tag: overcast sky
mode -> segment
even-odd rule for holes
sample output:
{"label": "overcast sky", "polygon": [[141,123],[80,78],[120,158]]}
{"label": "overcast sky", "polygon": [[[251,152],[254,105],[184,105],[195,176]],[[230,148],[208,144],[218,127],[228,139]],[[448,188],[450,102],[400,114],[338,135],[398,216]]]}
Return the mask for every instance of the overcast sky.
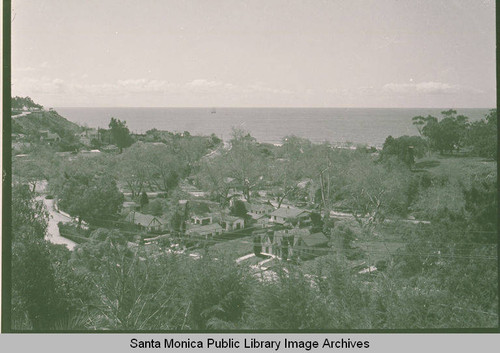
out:
{"label": "overcast sky", "polygon": [[407,0],[249,0],[245,1],[229,0],[143,0],[139,1],[111,0],[12,0],[12,95],[30,96],[45,106],[136,107],[162,106],[167,107],[271,107],[496,107],[495,14],[494,0],[431,0],[427,1]]}

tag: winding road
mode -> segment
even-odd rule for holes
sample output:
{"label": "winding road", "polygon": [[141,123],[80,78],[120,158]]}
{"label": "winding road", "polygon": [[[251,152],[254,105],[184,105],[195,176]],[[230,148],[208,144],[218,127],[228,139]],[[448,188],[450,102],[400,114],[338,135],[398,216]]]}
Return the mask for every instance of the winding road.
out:
{"label": "winding road", "polygon": [[70,240],[61,236],[59,230],[58,226],[58,222],[68,223],[72,221],[72,219],[60,213],[54,209],[54,200],[45,199],[44,195],[37,197],[37,200],[43,201],[49,213],[49,220],[48,224],[47,233],[45,239],[55,244],[64,244],[69,250],[73,250],[73,249],[77,244]]}

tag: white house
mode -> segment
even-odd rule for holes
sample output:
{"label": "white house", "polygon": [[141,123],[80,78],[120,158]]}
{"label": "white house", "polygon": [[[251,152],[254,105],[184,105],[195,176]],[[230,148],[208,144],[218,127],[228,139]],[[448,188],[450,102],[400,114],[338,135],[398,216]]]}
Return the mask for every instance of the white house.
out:
{"label": "white house", "polygon": [[280,208],[270,213],[270,217],[269,221],[273,223],[284,224],[293,220],[297,220],[300,224],[304,224],[310,221],[310,211],[294,208],[287,207],[285,208]]}

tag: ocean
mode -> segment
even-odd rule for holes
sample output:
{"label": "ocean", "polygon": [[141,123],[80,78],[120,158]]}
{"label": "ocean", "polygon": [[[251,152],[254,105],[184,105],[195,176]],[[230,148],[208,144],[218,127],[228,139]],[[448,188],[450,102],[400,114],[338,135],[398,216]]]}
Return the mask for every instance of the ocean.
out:
{"label": "ocean", "polygon": [[[328,141],[335,144],[353,143],[381,147],[387,136],[417,135],[418,131],[412,124],[411,118],[418,115],[440,117],[440,112],[445,109],[408,108],[215,108],[74,108],[54,108],[61,115],[71,121],[94,128],[101,127],[107,128],[111,117],[126,121],[131,132],[142,133],[154,128],[176,132],[188,131],[193,135],[209,135],[213,133],[224,139],[230,139],[232,127],[246,130],[260,142],[280,143],[285,136],[294,135],[309,139],[314,142]],[[487,114],[489,109],[467,108],[469,109],[457,109],[458,113],[468,116],[470,121],[479,120]]]}

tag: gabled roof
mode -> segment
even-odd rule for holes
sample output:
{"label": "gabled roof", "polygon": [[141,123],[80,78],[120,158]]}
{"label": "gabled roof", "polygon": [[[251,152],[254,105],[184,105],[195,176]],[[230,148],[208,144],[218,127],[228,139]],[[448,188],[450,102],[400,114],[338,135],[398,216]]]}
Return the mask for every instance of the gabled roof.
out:
{"label": "gabled roof", "polygon": [[300,215],[304,213],[310,213],[306,210],[305,210],[294,208],[281,208],[277,209],[270,214],[271,216],[275,216],[280,217],[285,219],[290,218],[298,217]]}
{"label": "gabled roof", "polygon": [[136,224],[140,225],[144,227],[148,227],[152,225],[152,223],[156,223],[163,224],[162,220],[161,222],[157,217],[151,215],[145,214],[143,214],[139,212],[132,212],[127,216],[127,220]]}
{"label": "gabled roof", "polygon": [[306,245],[312,247],[316,246],[325,245],[328,243],[328,239],[323,233],[319,232],[320,233],[316,233],[308,235],[301,236],[301,238],[305,244]]}
{"label": "gabled roof", "polygon": [[261,214],[249,213],[250,217],[255,220],[258,220],[262,218],[269,218],[269,216],[265,214]]}
{"label": "gabled roof", "polygon": [[243,218],[229,215],[223,215],[222,218],[223,221],[233,223],[239,220],[241,221],[245,221],[244,220]]}

